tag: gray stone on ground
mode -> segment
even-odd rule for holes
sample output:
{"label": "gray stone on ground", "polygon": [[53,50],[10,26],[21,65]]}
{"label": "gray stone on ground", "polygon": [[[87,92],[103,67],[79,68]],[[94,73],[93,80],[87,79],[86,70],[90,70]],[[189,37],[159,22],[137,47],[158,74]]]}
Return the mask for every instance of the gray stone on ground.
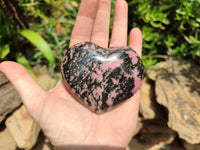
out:
{"label": "gray stone on ground", "polygon": [[40,86],[45,90],[50,90],[55,87],[58,82],[58,81],[60,78],[60,74],[55,74],[53,78],[50,74],[52,74],[48,71],[46,66],[35,66],[33,69],[36,75],[36,79],[35,79]]}
{"label": "gray stone on ground", "polygon": [[6,118],[8,114],[12,113],[14,110],[20,106],[22,102],[21,103],[21,99],[15,89],[4,74],[0,72],[0,123]]}
{"label": "gray stone on ground", "polygon": [[190,144],[184,141],[182,142],[185,149],[186,150],[200,150],[200,144]]}
{"label": "gray stone on ground", "polygon": [[16,142],[18,147],[21,148],[27,149],[31,149],[35,144],[37,140],[40,130],[40,128],[33,120],[29,115],[26,110],[23,104],[21,107],[14,112],[11,116],[7,118],[5,122],[6,126],[8,129],[10,133]]}
{"label": "gray stone on ground", "polygon": [[155,95],[154,88],[152,80],[148,79],[150,78],[145,78],[143,82],[142,86],[140,90],[141,96],[140,100],[139,111],[142,116],[142,118],[143,120],[159,118],[159,117],[163,115],[162,114],[161,109],[159,103],[158,105],[155,99],[156,98]]}
{"label": "gray stone on ground", "polygon": [[157,119],[153,120],[149,120],[143,121],[143,127],[138,136],[133,138],[129,144],[129,150],[160,150],[162,149],[167,150],[171,150],[171,145],[173,142],[176,136],[175,132],[169,128],[168,127],[165,120],[160,119]]}
{"label": "gray stone on ground", "polygon": [[15,150],[17,147],[17,145],[15,141],[9,132],[7,128],[3,127],[2,126],[1,124],[0,131],[0,150]]}
{"label": "gray stone on ground", "polygon": [[152,70],[148,77],[155,80],[155,90],[157,98],[157,102],[162,105],[166,107],[168,111],[168,126],[174,130],[178,133],[179,137],[191,144],[195,144],[200,143],[200,67],[193,64],[188,63],[181,60],[171,59],[164,62],[159,63],[155,66],[155,70]]}

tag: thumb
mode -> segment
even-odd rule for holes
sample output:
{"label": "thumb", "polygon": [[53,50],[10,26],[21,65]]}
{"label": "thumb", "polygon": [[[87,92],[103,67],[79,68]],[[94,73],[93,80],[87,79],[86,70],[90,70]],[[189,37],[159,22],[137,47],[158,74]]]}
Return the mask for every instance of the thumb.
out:
{"label": "thumb", "polygon": [[32,117],[35,118],[36,112],[38,115],[40,111],[41,112],[43,104],[43,101],[45,97],[46,93],[36,82],[31,76],[25,68],[21,65],[17,63],[9,61],[5,61],[5,62],[0,63],[0,71],[4,73],[11,82],[19,94],[27,110]]}

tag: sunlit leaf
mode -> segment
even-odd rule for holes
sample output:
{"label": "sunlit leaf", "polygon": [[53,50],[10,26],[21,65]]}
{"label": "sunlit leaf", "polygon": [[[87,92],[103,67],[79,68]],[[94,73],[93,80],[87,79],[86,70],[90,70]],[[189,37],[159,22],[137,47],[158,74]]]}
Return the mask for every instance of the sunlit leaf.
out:
{"label": "sunlit leaf", "polygon": [[192,36],[189,36],[189,38],[193,44],[200,44],[200,40],[199,40]]}
{"label": "sunlit leaf", "polygon": [[55,58],[51,49],[47,42],[39,35],[35,32],[31,30],[25,29],[21,31],[20,34],[24,36],[26,38],[41,51],[46,59],[52,64],[56,63],[55,62]]}
{"label": "sunlit leaf", "polygon": [[18,53],[16,57],[17,62],[25,67],[29,73],[32,77],[35,77],[35,75],[33,71],[31,66],[30,65],[28,61],[22,53]]}
{"label": "sunlit leaf", "polygon": [[0,59],[4,59],[9,53],[10,52],[10,48],[8,44],[7,44],[2,47],[0,47]]}

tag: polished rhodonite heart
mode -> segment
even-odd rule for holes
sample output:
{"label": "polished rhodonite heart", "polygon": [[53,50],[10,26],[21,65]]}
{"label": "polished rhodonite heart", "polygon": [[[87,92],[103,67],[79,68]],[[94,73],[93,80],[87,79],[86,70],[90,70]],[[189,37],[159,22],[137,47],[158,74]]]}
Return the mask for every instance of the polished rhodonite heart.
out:
{"label": "polished rhodonite heart", "polygon": [[96,113],[101,113],[111,109],[116,105],[128,99],[134,95],[141,86],[144,73],[144,68],[141,59],[135,51],[129,47],[122,47],[105,49],[93,43],[89,42],[83,42],[79,43],[68,49],[62,61],[61,68],[62,76],[65,84],[74,97],[87,107],[92,111]]}

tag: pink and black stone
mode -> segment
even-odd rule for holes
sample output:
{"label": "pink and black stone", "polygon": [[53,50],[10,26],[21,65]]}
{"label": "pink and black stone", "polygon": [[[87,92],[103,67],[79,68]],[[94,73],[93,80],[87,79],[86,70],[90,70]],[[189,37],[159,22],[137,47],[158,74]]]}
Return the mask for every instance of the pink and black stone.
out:
{"label": "pink and black stone", "polygon": [[80,102],[87,107],[91,111],[99,114],[111,109],[115,106],[119,104],[133,96],[138,90],[141,86],[144,74],[144,68],[141,60],[137,53],[134,50],[127,46],[123,47],[105,49],[93,43],[89,42],[83,42],[75,45],[68,49],[62,61],[61,66],[61,71],[64,82],[66,86],[73,96]]}

